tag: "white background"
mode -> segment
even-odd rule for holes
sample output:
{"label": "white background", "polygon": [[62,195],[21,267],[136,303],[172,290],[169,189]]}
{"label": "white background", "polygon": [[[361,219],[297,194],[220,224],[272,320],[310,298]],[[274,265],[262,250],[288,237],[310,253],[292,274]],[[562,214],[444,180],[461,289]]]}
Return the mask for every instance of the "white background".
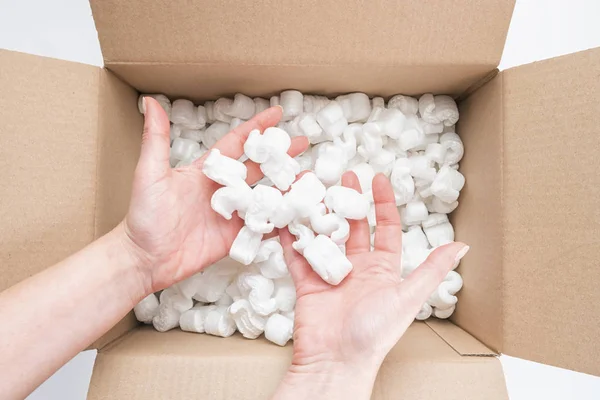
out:
{"label": "white background", "polygon": [[[97,65],[102,65],[101,53],[88,0],[0,0],[0,48],[8,49]],[[600,46],[600,0],[517,0],[500,68],[504,69],[542,59]],[[501,356],[511,400],[544,399],[548,400],[571,399],[600,399],[600,378],[551,367],[506,356]],[[29,400],[85,400],[96,351],[87,351],[77,356],[30,396]]]}

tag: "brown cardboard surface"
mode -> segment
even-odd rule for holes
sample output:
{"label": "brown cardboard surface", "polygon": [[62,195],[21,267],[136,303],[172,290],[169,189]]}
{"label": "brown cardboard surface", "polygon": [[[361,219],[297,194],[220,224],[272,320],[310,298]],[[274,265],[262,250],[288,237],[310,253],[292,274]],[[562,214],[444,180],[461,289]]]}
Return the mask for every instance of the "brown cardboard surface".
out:
{"label": "brown cardboard surface", "polygon": [[465,154],[460,163],[460,170],[466,178],[466,184],[460,195],[459,206],[451,215],[456,239],[469,244],[471,249],[460,265],[458,271],[463,275],[464,287],[458,294],[459,300],[458,306],[451,320],[496,352],[502,351],[502,279],[503,257],[503,205],[502,201],[503,189],[503,154],[502,75],[496,77],[468,97],[459,104],[460,118],[457,128],[465,147]]}
{"label": "brown cardboard surface", "polygon": [[360,0],[306,0],[302,1],[278,0],[160,1],[91,0],[91,5],[106,65],[119,61],[150,62],[291,65],[434,65],[439,64],[486,65],[491,69],[497,65],[500,59],[514,4],[512,0],[461,0],[442,2],[436,0],[408,1],[380,0],[367,2]]}
{"label": "brown cardboard surface", "polygon": [[453,323],[446,320],[442,320],[435,318],[430,318],[424,322],[443,340],[459,354],[463,356],[494,356],[498,354],[491,350],[465,331]]}
{"label": "brown cardboard surface", "polygon": [[[115,227],[123,218],[127,212],[131,191],[131,183],[139,155],[143,125],[143,118],[137,107],[137,101],[138,93],[107,70],[100,70],[98,113],[97,179],[94,238],[100,237]],[[132,313],[129,313],[124,319],[90,347],[99,349],[139,324]]]}
{"label": "brown cardboard surface", "polygon": [[[0,189],[0,291],[5,289],[63,259],[114,227],[126,213],[129,198],[132,174],[139,153],[142,125],[142,119],[137,110],[137,93],[109,72],[96,67],[8,51],[0,50],[0,86],[4,89],[0,98],[0,162]],[[129,315],[91,347],[100,347],[137,325],[134,317]]]}
{"label": "brown cardboard surface", "polygon": [[[223,399],[266,399],[274,390],[283,375],[291,357],[291,344],[283,348],[272,345],[262,338],[250,342],[238,335],[225,339],[173,330],[162,335],[148,327],[142,327],[133,331],[114,344],[98,353],[88,396],[90,400],[107,399],[157,399],[174,398],[183,399],[200,398]],[[461,357],[424,323],[414,323],[399,343],[388,356],[379,373],[373,395],[374,399],[421,398],[437,398],[443,393],[446,399],[508,399],[499,359],[492,357]]]}
{"label": "brown cardboard surface", "polygon": [[188,98],[192,100],[199,101],[232,95],[239,92],[252,96],[270,96],[291,88],[307,93],[325,94],[330,96],[355,91],[365,92],[372,95],[390,96],[399,93],[419,95],[425,92],[443,93],[458,95],[490,73],[493,68],[488,65],[451,65],[443,64],[431,66],[325,65],[242,65],[196,64],[128,63],[111,63],[108,67],[125,81],[143,93],[164,93],[174,98]]}
{"label": "brown cardboard surface", "polygon": [[600,113],[600,48],[503,71],[504,91],[504,206],[505,220],[504,237],[505,249],[503,277],[504,281],[504,336],[503,353],[593,374],[600,375],[600,347],[597,343],[600,327],[600,291],[597,286],[600,281],[600,213],[598,205],[600,197],[600,156]]}
{"label": "brown cardboard surface", "polygon": [[0,209],[0,291],[5,289],[69,255],[94,239],[94,216],[96,189],[96,160],[98,112],[98,86],[99,68],[86,65],[0,50],[0,85],[2,92],[0,99]]}

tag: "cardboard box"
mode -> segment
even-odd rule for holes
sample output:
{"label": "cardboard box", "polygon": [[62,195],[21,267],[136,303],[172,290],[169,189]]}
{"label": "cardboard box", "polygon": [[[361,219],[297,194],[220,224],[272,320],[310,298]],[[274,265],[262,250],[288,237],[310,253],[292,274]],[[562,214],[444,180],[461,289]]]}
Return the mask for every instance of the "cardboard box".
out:
{"label": "cardboard box", "polygon": [[[164,93],[199,101],[238,92],[267,96],[288,88],[329,95],[360,90],[372,95],[448,93],[458,98],[461,116],[458,129],[467,150],[460,169],[468,180],[453,218],[457,238],[473,248],[460,267],[465,283],[457,310],[450,321],[415,322],[386,360],[378,376],[373,399],[507,399],[499,352],[600,376],[600,289],[600,232],[600,160],[600,49],[591,50],[498,72],[498,66],[514,2],[502,0],[417,1],[305,0],[223,0],[210,2],[94,0],[92,6],[105,61],[106,69],[0,50],[0,246],[0,286],[2,290],[56,262],[110,230],[126,213],[132,174],[138,156],[142,121],[136,103],[138,91]],[[272,393],[290,361],[291,347],[279,348],[262,339],[249,341],[237,336],[225,339],[177,331],[159,333],[139,325],[131,314],[92,346],[99,350],[89,392],[89,399],[263,399]]]}

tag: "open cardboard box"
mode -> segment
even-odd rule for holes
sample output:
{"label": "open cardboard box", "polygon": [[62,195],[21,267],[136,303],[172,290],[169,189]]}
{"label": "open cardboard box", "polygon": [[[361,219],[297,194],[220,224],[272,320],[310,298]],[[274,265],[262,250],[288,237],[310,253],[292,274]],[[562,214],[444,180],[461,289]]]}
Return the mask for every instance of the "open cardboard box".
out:
{"label": "open cardboard box", "polygon": [[[142,118],[137,109],[138,92],[154,92],[200,101],[240,92],[254,96],[268,96],[288,88],[329,95],[360,90],[371,95],[450,93],[458,98],[461,116],[458,129],[467,150],[460,169],[467,178],[458,209],[452,215],[457,238],[473,247],[459,268],[465,283],[456,312],[449,321],[415,322],[386,360],[378,376],[373,398],[507,399],[499,352],[600,376],[600,289],[600,214],[597,203],[600,198],[600,49],[592,50],[496,72],[514,3],[503,0],[420,1],[416,2],[341,0],[276,1],[226,0],[211,2],[94,0],[92,6],[105,61],[105,69],[0,50],[0,269],[0,289],[6,288],[67,256],[111,229],[126,214],[132,174],[139,152]],[[160,333],[139,325],[131,314],[93,345],[98,351],[89,393],[89,399],[140,399],[191,398],[260,399],[269,397],[283,374],[291,356],[291,344],[282,349],[261,339],[250,341],[237,336],[226,339],[181,332]]]}

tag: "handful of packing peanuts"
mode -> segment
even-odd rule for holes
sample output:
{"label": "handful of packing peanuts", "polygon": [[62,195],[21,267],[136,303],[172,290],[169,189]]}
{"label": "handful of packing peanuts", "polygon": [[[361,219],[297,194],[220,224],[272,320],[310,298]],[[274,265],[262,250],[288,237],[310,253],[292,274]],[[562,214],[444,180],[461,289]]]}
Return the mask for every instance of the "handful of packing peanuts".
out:
{"label": "handful of packing peanuts", "polygon": [[[295,288],[283,256],[283,250],[277,238],[263,240],[263,236],[279,228],[287,227],[296,238],[293,248],[304,256],[315,272],[327,283],[337,286],[350,272],[353,266],[345,254],[345,243],[349,236],[349,220],[367,218],[373,237],[376,224],[371,182],[376,173],[383,173],[390,178],[403,226],[401,274],[403,278],[416,269],[435,248],[454,240],[454,231],[447,215],[457,207],[459,194],[465,183],[464,177],[457,169],[464,152],[462,141],[453,129],[460,115],[452,97],[426,94],[418,99],[402,95],[393,96],[387,103],[380,97],[370,98],[362,93],[345,94],[334,99],[288,90],[268,100],[236,94],[233,99],[223,98],[197,106],[184,98],[172,102],[162,94],[141,95],[139,103],[140,112],[144,113],[142,97],[151,96],[159,102],[172,122],[170,162],[172,167],[186,166],[207,153],[203,166],[203,173],[221,186],[211,198],[211,208],[225,219],[231,219],[235,213],[244,220],[244,225],[232,244],[228,257],[178,284],[145,298],[134,309],[136,318],[162,332],[178,327],[183,330],[226,337],[238,330],[245,338],[254,339],[263,334],[269,340],[283,347],[291,338],[294,324]],[[283,120],[275,127],[251,131],[244,146],[244,155],[239,161],[226,157],[211,147],[228,132],[260,112],[276,104],[283,108]],[[462,287],[462,277],[452,270],[423,306],[416,318],[422,320],[432,317],[449,318],[457,304],[456,294]],[[306,136],[312,145],[306,152],[294,158],[287,154],[294,136]],[[258,164],[265,177],[253,186],[246,184],[246,158]],[[341,175],[350,169],[359,179],[362,193],[340,185]],[[298,178],[300,171],[308,171]]]}

